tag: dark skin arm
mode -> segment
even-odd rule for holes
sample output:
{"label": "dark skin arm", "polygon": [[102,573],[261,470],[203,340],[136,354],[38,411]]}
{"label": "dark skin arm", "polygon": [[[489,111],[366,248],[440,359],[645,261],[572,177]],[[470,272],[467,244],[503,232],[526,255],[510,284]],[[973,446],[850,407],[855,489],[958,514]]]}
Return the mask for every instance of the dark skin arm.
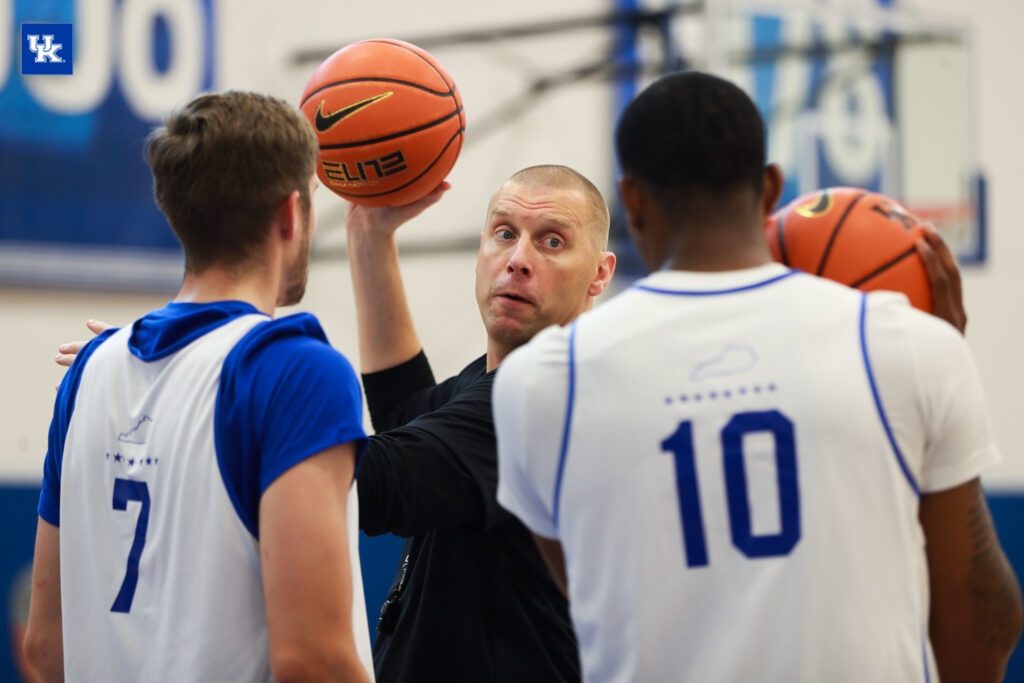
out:
{"label": "dark skin arm", "polygon": [[560,542],[556,540],[533,534],[534,539],[542,557],[549,570],[556,585],[563,594],[568,598],[568,590],[567,579],[564,556]]}
{"label": "dark skin arm", "polygon": [[951,489],[921,496],[919,518],[925,534],[931,598],[929,632],[942,681],[998,682],[1003,679],[1007,662],[1021,634],[1023,616],[1020,586],[1000,546],[978,478]]}
{"label": "dark skin arm", "polygon": [[967,316],[963,301],[961,278],[958,266],[952,252],[932,226],[927,224],[924,227],[924,237],[916,242],[916,248],[923,262],[929,282],[933,297],[932,314],[952,324],[962,335],[966,332]]}
{"label": "dark skin arm", "polygon": [[[1000,546],[979,480],[975,479],[956,488],[922,496],[919,517],[925,533],[931,596],[930,634],[942,681],[1002,681],[1008,659],[1020,636],[1022,627],[1022,602],[1019,584]],[[949,248],[931,225],[925,225],[924,236],[916,244],[927,274],[933,297],[933,313],[965,333],[967,317],[963,301],[961,277],[955,258]]]}

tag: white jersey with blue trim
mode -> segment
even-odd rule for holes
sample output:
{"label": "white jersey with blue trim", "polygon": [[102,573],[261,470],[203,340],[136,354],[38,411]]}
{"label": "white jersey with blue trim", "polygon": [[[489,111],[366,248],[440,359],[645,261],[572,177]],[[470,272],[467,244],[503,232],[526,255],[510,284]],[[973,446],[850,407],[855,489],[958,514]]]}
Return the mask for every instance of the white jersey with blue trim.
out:
{"label": "white jersey with blue trim", "polygon": [[728,273],[658,272],[582,317],[570,327],[548,329],[506,359],[496,376],[494,407],[499,447],[499,500],[537,534],[560,540],[565,556],[572,615],[586,681],[929,681],[938,679],[927,632],[929,597],[923,533],[918,520],[919,495],[967,482],[998,457],[973,361],[962,338],[950,325],[911,309],[901,295],[863,293],[771,263]]}
{"label": "white jersey with blue trim", "polygon": [[[254,313],[233,311],[229,319],[151,358],[141,359],[129,342],[134,328],[123,328],[98,345],[84,362],[58,466],[62,612],[66,679],[71,680],[136,681],[271,681],[265,604],[254,518],[261,488],[246,494],[237,482],[229,482],[229,466],[254,482],[260,477],[258,462],[225,463],[225,448],[240,446],[233,435],[220,434],[225,419],[217,417],[225,360],[248,334],[278,323]],[[354,484],[348,500],[348,532],[353,582],[353,630],[361,660],[372,679],[372,664],[358,556],[358,502]],[[46,510],[46,479],[40,514]]]}

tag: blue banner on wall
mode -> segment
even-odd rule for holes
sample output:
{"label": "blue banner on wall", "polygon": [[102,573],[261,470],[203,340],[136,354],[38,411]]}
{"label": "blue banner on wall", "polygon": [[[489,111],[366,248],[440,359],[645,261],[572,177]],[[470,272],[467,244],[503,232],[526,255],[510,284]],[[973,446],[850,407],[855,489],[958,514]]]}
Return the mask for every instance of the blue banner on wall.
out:
{"label": "blue banner on wall", "polygon": [[[136,285],[141,288],[174,286],[181,279],[180,247],[153,201],[150,172],[143,158],[144,138],[168,111],[213,86],[213,0],[181,0],[159,3],[130,3],[117,0],[17,0],[5,6],[13,15],[0,19],[0,27],[11,27],[0,39],[0,172],[0,280],[28,284]],[[70,23],[74,42],[74,73],[70,75],[21,75],[21,25],[27,23]],[[155,268],[141,265],[150,258]]]}

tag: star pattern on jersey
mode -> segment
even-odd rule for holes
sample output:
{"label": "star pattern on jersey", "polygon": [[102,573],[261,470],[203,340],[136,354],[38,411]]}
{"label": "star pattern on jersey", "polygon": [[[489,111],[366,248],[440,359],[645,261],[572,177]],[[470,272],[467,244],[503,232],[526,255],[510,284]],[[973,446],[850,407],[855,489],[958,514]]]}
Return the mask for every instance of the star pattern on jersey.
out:
{"label": "star pattern on jersey", "polygon": [[773,393],[777,391],[777,386],[773,381],[766,384],[743,385],[736,387],[715,388],[704,391],[698,391],[671,396],[666,396],[664,400],[666,405],[672,405],[677,402],[679,403],[700,402],[705,400],[712,401],[730,399],[751,394],[760,395],[764,393]]}
{"label": "star pattern on jersey", "polygon": [[126,463],[127,467],[132,467],[136,465],[145,466],[155,466],[159,464],[159,458],[147,457],[131,457],[118,453],[113,453],[105,452],[105,460],[112,460],[116,463]]}

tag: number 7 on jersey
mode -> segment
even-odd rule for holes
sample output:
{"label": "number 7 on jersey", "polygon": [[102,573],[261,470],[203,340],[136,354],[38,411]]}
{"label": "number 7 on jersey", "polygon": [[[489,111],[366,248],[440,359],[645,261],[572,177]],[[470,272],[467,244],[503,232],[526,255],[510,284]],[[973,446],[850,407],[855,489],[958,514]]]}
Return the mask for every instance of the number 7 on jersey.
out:
{"label": "number 7 on jersey", "polygon": [[129,613],[137,585],[140,558],[146,541],[150,503],[147,482],[116,478],[114,487],[112,504],[114,510],[126,511],[128,501],[139,501],[141,505],[132,544],[128,555],[126,571],[121,587],[111,608],[112,612]]}

